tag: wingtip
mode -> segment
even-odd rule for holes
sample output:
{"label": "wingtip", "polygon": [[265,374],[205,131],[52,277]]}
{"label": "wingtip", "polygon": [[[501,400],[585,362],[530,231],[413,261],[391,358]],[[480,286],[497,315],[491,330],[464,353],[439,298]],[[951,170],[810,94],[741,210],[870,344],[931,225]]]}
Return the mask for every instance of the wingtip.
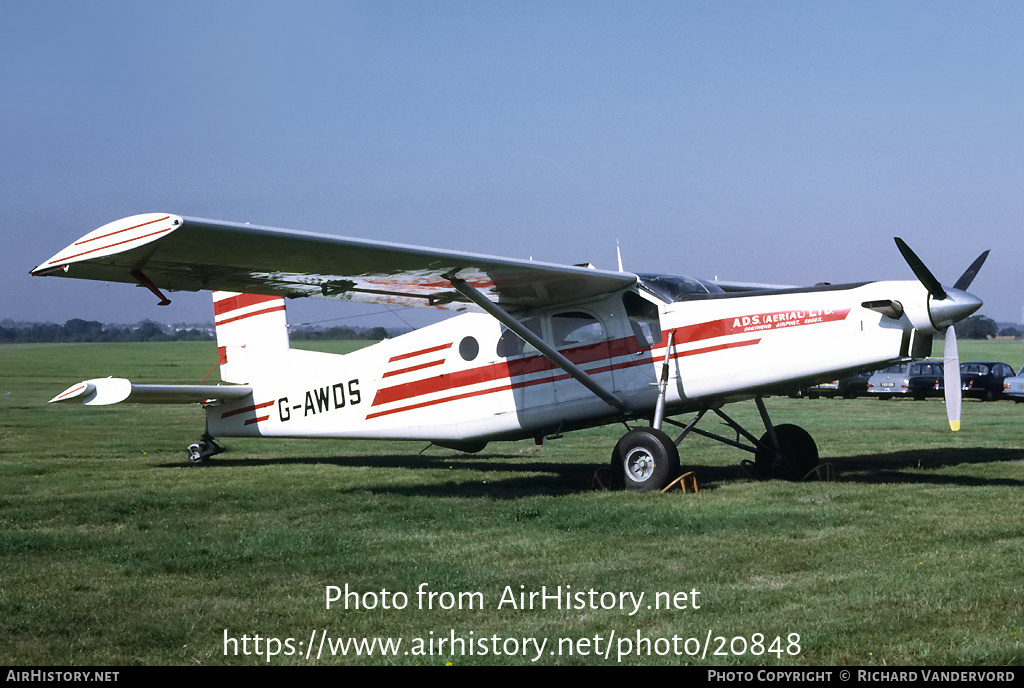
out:
{"label": "wingtip", "polygon": [[51,399],[47,403],[64,403],[84,400],[95,391],[95,385],[89,381],[85,381],[73,385]]}
{"label": "wingtip", "polygon": [[33,276],[44,276],[68,271],[69,265],[124,252],[155,241],[183,225],[183,218],[169,213],[146,213],[123,218],[106,224],[80,238],[31,271]]}

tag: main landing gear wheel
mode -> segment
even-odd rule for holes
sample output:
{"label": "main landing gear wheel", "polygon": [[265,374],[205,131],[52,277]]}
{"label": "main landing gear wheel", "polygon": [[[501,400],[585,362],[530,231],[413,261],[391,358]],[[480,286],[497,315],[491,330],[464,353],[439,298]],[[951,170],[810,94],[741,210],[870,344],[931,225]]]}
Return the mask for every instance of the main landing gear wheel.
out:
{"label": "main landing gear wheel", "polygon": [[761,445],[755,453],[755,465],[763,477],[794,481],[799,481],[818,465],[819,457],[816,445],[812,437],[804,430],[797,425],[783,424],[773,427],[778,443],[777,451],[772,449],[771,433],[765,433],[760,440]]}
{"label": "main landing gear wheel", "polygon": [[639,428],[626,433],[616,445],[612,455],[612,470],[617,482],[623,484],[628,491],[643,492],[662,489],[679,475],[679,459],[678,450],[672,439],[664,432],[651,428]]}
{"label": "main landing gear wheel", "polygon": [[207,459],[224,451],[224,449],[218,445],[211,439],[206,439],[201,442],[189,445],[187,449],[188,456],[191,463],[196,464],[200,463]]}

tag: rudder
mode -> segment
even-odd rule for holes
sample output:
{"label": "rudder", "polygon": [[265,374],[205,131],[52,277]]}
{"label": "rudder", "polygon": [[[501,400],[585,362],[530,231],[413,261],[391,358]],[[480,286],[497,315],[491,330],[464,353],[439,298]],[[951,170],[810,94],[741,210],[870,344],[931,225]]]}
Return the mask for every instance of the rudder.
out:
{"label": "rudder", "polygon": [[225,382],[248,384],[256,374],[269,363],[268,359],[288,351],[290,346],[288,333],[285,302],[283,297],[219,291],[214,291],[213,296],[215,322],[221,378]]}

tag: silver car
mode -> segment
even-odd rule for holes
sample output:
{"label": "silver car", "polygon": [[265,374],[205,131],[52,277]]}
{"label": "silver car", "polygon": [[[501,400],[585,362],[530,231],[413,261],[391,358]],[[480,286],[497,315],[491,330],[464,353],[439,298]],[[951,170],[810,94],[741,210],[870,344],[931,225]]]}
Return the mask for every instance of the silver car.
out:
{"label": "silver car", "polygon": [[1018,403],[1024,402],[1024,366],[1015,377],[1008,377],[1003,380],[1003,396],[1012,399]]}
{"label": "silver car", "polygon": [[872,375],[868,381],[867,393],[882,399],[889,399],[896,395],[908,396],[921,401],[928,397],[941,395],[941,384],[943,372],[942,362],[930,361],[915,361],[895,364]]}

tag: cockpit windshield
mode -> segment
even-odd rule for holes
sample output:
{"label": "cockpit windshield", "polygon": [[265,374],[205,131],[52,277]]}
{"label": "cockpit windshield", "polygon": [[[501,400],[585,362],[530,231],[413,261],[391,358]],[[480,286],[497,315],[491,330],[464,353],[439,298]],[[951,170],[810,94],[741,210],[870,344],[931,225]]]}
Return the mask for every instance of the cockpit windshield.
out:
{"label": "cockpit windshield", "polygon": [[642,286],[663,300],[669,302],[675,302],[698,298],[711,294],[724,293],[720,287],[711,283],[684,276],[678,276],[647,274],[639,274]]}

